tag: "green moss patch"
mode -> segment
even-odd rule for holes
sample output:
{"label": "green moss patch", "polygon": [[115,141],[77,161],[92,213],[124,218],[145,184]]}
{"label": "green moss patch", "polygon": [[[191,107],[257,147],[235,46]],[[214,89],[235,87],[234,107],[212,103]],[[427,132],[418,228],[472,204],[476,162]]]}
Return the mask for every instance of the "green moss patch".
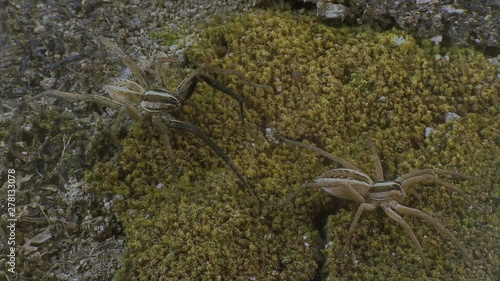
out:
{"label": "green moss patch", "polygon": [[[238,120],[237,102],[205,85],[200,84],[191,100],[201,108],[199,115],[189,106],[181,118],[196,124],[219,144],[253,185],[262,202],[277,203],[289,193],[327,170],[337,166],[310,151],[267,142],[262,132],[266,127],[274,127],[284,136],[316,145],[357,165],[370,175],[374,174],[373,162],[365,141],[369,139],[377,145],[388,180],[420,168],[447,168],[478,176],[478,181],[454,181],[484,209],[482,213],[470,208],[466,201],[438,186],[420,185],[414,188],[423,196],[422,201],[412,198],[403,203],[431,214],[456,235],[475,260],[472,264],[462,257],[451,242],[420,220],[407,218],[423,246],[433,275],[440,280],[473,280],[493,278],[499,265],[498,247],[499,218],[494,199],[499,197],[498,96],[500,89],[496,69],[480,54],[468,49],[443,49],[427,41],[419,42],[403,32],[396,30],[380,33],[362,28],[334,28],[321,24],[311,17],[272,11],[255,11],[223,21],[214,21],[201,33],[201,43],[189,51],[190,60],[200,64],[209,57],[213,66],[241,71],[253,82],[272,85],[274,89],[254,88],[235,76],[220,76],[219,80],[244,96],[246,102],[245,125]],[[317,189],[304,192],[284,208],[265,208],[262,212],[244,191],[227,165],[199,140],[186,132],[170,131],[180,177],[176,184],[167,155],[157,136],[147,124],[140,124],[123,141],[123,151],[117,165],[99,163],[88,176],[89,184],[103,196],[122,195],[116,202],[127,235],[129,250],[119,278],[176,280],[313,280],[318,273],[318,249],[323,252],[325,264],[321,274],[327,280],[366,280],[374,277],[426,279],[425,273],[417,252],[398,224],[381,212],[365,213],[360,221],[349,251],[352,257],[339,257],[352,216],[350,208],[337,208],[339,200]],[[445,114],[452,111],[462,118],[445,123]],[[427,127],[435,129],[430,137],[424,136]],[[322,231],[328,247],[324,248],[320,238]]]}

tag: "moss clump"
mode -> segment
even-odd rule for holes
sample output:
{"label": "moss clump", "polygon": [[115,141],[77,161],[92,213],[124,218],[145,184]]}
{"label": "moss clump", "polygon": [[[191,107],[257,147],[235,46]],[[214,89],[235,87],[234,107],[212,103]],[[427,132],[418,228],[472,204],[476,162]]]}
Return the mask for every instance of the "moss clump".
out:
{"label": "moss clump", "polygon": [[166,29],[161,32],[155,32],[151,33],[151,37],[156,40],[159,40],[163,45],[168,46],[169,46],[175,43],[175,41],[179,39],[180,38],[180,34],[169,29]]}
{"label": "moss clump", "polygon": [[[303,262],[302,257],[312,254],[300,239],[310,228],[309,223],[303,222],[304,218],[286,219],[282,215],[272,216],[280,223],[273,223],[266,217],[262,216],[259,209],[238,186],[237,179],[223,163],[219,164],[223,169],[212,166],[211,171],[204,167],[195,167],[203,161],[186,163],[182,153],[178,153],[178,161],[182,176],[177,183],[173,180],[164,148],[143,124],[137,124],[123,143],[124,147],[119,160],[119,168],[110,163],[98,164],[86,176],[92,191],[104,197],[113,198],[113,204],[126,230],[129,249],[122,270],[115,276],[119,280],[126,280],[130,276],[143,281],[154,276],[163,280],[215,279],[230,276],[234,277],[262,279],[274,275],[281,278],[296,276],[307,279],[314,275],[316,265],[313,259]],[[173,142],[181,146],[176,140],[184,138],[185,151],[189,151],[190,137],[173,134]],[[180,202],[175,193],[177,186],[181,195]],[[210,160],[211,151],[200,153],[209,155],[206,159]],[[286,248],[282,248],[284,242],[289,244]],[[312,233],[309,239],[313,241],[314,233]]]}
{"label": "moss clump", "polygon": [[[496,70],[479,54],[471,50],[439,48],[426,41],[420,43],[403,32],[395,30],[379,33],[361,28],[332,28],[319,23],[313,18],[272,11],[256,11],[218,24],[215,20],[201,35],[201,44],[190,51],[191,62],[210,56],[215,67],[239,70],[256,83],[274,85],[275,91],[253,88],[235,77],[223,77],[222,82],[242,94],[246,100],[245,126],[238,121],[237,102],[205,85],[199,85],[192,99],[201,109],[200,119],[188,107],[182,119],[194,122],[218,143],[254,185],[262,201],[276,202],[301,185],[334,166],[310,151],[268,143],[261,132],[264,127],[274,126],[283,136],[312,143],[336,155],[352,161],[369,174],[374,174],[371,156],[366,146],[366,139],[370,139],[378,146],[388,180],[415,169],[428,168],[448,168],[479,176],[481,181],[460,183],[460,187],[480,205],[489,206],[488,198],[498,195],[498,136],[498,93],[500,89]],[[352,280],[366,280],[378,275],[393,278],[426,278],[417,253],[399,226],[383,214],[376,212],[365,214],[359,223],[351,248],[356,260],[335,255],[343,245],[352,216],[349,210],[332,208],[340,201],[320,191],[306,191],[291,204],[281,209],[265,209],[262,213],[240,188],[237,179],[223,162],[199,140],[184,132],[170,132],[181,179],[176,183],[182,198],[175,197],[173,177],[164,150],[150,130],[142,124],[123,142],[124,150],[118,164],[119,173],[117,191],[126,196],[120,217],[128,237],[129,252],[119,277],[130,276],[140,279],[189,280],[207,279],[312,280],[318,267],[314,256],[321,244],[319,237],[323,222],[329,246],[325,249],[326,263],[323,274],[326,279],[337,280],[340,276]],[[464,200],[441,189],[418,186],[423,196],[422,202],[410,198],[405,204],[430,213],[452,231],[471,253],[476,263],[472,266],[457,253],[450,242],[421,221],[407,219],[422,243],[435,278],[464,279],[484,279],[494,275],[499,263],[497,234],[499,230],[498,211],[482,213],[470,209]],[[89,176],[91,186],[97,186],[102,173],[103,166],[97,166]],[[443,123],[446,112],[455,112],[463,118],[449,123]],[[435,133],[428,139],[424,134],[426,127],[434,127]],[[111,193],[115,188],[112,184],[106,184]]]}

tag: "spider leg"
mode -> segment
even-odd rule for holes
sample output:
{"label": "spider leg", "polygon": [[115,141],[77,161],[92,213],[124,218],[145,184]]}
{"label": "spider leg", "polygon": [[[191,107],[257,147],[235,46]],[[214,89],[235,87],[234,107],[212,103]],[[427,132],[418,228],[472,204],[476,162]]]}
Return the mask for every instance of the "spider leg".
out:
{"label": "spider leg", "polygon": [[110,49],[115,53],[122,58],[123,61],[126,65],[131,70],[133,75],[137,81],[142,87],[146,87],[147,86],[146,77],[143,70],[139,68],[135,62],[122,50],[115,44],[110,40],[104,37],[100,36],[99,35],[98,39],[100,42]]}
{"label": "spider leg", "polygon": [[429,269],[427,260],[423,252],[423,250],[417,238],[414,233],[411,229],[409,225],[404,221],[404,219],[388,206],[383,206],[383,209],[388,216],[400,224],[408,235],[409,235],[414,245],[417,249],[421,258],[423,264],[426,271],[430,277],[431,273]]}
{"label": "spider leg", "polygon": [[414,189],[408,189],[407,188],[406,193],[409,195],[415,197],[421,204],[422,202],[422,195]]}
{"label": "spider leg", "polygon": [[351,163],[339,157],[329,153],[313,145],[303,143],[296,141],[291,140],[284,137],[278,134],[276,129],[272,128],[266,130],[267,138],[275,139],[284,143],[308,149],[313,151],[341,165],[346,168],[361,172],[361,170],[357,167]]}
{"label": "spider leg", "polygon": [[108,98],[98,95],[88,95],[78,94],[66,92],[55,90],[49,90],[41,93],[35,96],[28,100],[28,102],[38,99],[45,96],[52,96],[59,97],[65,99],[79,101],[90,101],[100,105],[108,107],[118,111],[117,117],[112,128],[111,133],[114,142],[119,143],[117,136],[118,130],[121,123],[125,117],[125,113],[129,113],[135,120],[140,120],[142,119],[138,111],[133,107],[118,102],[112,99]]}
{"label": "spider leg", "polygon": [[240,95],[229,88],[215,81],[215,79],[214,79],[209,76],[199,72],[196,77],[202,80],[208,84],[212,87],[230,96],[237,101],[238,101],[239,107],[239,111],[240,119],[244,124],[244,103],[243,99]]}
{"label": "spider leg", "polygon": [[419,169],[421,170],[416,170],[408,173],[401,176],[396,179],[397,182],[402,182],[408,179],[419,176],[424,175],[445,175],[452,176],[463,179],[476,180],[477,180],[477,177],[466,175],[452,170],[440,169]]}
{"label": "spider leg", "polygon": [[443,180],[436,176],[432,174],[422,174],[411,177],[405,177],[407,178],[403,181],[399,183],[405,188],[409,187],[418,183],[426,182],[430,182],[434,183],[438,185],[441,185],[452,191],[459,193],[468,203],[476,208],[476,209],[481,210],[481,208],[471,200],[469,196],[462,191],[461,189],[454,185]]}
{"label": "spider leg", "polygon": [[180,63],[182,63],[182,60],[172,57],[162,56],[154,57],[151,67],[153,69],[155,77],[156,77],[156,82],[164,88],[168,88],[168,77],[164,67],[165,64],[173,64],[180,79],[184,79],[185,77],[179,64]]}
{"label": "spider leg", "polygon": [[167,150],[167,152],[170,162],[170,164],[172,168],[172,173],[174,177],[174,181],[175,191],[178,198],[180,201],[180,193],[177,184],[177,179],[178,181],[177,174],[177,167],[175,161],[176,158],[175,153],[171,145],[170,139],[167,132],[166,128],[166,124],[164,122],[162,118],[156,118],[156,116],[153,116],[153,120],[152,120],[154,125],[160,132],[160,138]]}
{"label": "spider leg", "polygon": [[188,100],[184,102],[184,106],[179,108],[179,116],[181,116],[183,112],[183,107],[187,105],[192,106],[194,110],[194,114],[193,119],[194,119],[194,123],[199,123],[196,121],[198,121],[200,114],[201,110],[199,106],[195,103],[189,100]]}
{"label": "spider leg", "polygon": [[158,129],[161,135],[160,137],[167,150],[167,153],[170,160],[174,175],[178,174],[177,173],[177,168],[175,163],[175,159],[176,159],[175,153],[171,145],[170,139],[167,132],[166,128],[166,124],[164,123],[162,118],[156,118],[156,116],[153,116],[153,122],[154,126]]}
{"label": "spider leg", "polygon": [[207,66],[203,66],[202,68],[205,72],[209,72],[214,73],[226,75],[236,75],[248,85],[249,85],[255,88],[268,88],[272,89],[273,87],[268,85],[258,84],[249,80],[243,73],[237,70],[231,69],[221,69],[213,67]]}
{"label": "spider leg", "polygon": [[[59,97],[65,99],[77,101],[90,101],[95,103],[106,107],[111,108],[119,112],[123,108],[124,104],[115,101],[109,98],[103,96],[97,95],[88,95],[71,93],[62,91],[54,90],[47,90],[35,96],[28,100],[28,103],[46,96],[52,96]],[[126,110],[135,120],[140,120],[142,119],[140,115],[136,109],[127,105]]]}
{"label": "spider leg", "polygon": [[348,179],[349,181],[354,180],[356,181],[365,183],[365,190],[369,190],[374,183],[373,182],[369,176],[359,171],[345,168],[340,168],[336,169],[333,169],[325,172],[318,177],[318,179],[320,178],[324,178],[324,179],[328,178],[333,179],[333,178],[342,179]]}
{"label": "spider leg", "polygon": [[340,253],[341,256],[343,256],[347,250],[350,244],[351,239],[358,222],[362,214],[365,210],[370,211],[372,211],[376,209],[376,208],[373,204],[369,203],[362,203],[358,208],[353,219],[349,228],[348,234],[346,240],[346,242],[343,248]]}
{"label": "spider leg", "polygon": [[245,188],[249,191],[254,198],[258,200],[258,198],[250,185],[243,175],[239,171],[237,167],[235,166],[231,160],[218,145],[214,143],[211,139],[196,126],[190,123],[180,121],[166,115],[165,120],[169,127],[176,129],[187,131],[193,134],[202,140],[221,158],[229,165],[233,172],[240,180],[243,184]]}
{"label": "spider leg", "polygon": [[199,68],[184,78],[177,88],[176,92],[180,100],[184,101],[189,100],[193,93],[197,84],[200,80],[204,81],[212,87],[230,96],[239,102],[239,113],[242,123],[244,123],[243,98],[238,94],[229,88],[217,82],[212,78],[202,73],[201,74],[202,68]]}
{"label": "spider leg", "polygon": [[119,144],[119,140],[117,136],[118,135],[118,131],[120,127],[121,122],[125,119],[125,114],[127,110],[127,106],[125,105],[123,105],[121,109],[120,109],[118,113],[115,121],[112,128],[111,133],[113,139],[116,144]]}
{"label": "spider leg", "polygon": [[384,181],[383,169],[382,168],[381,162],[379,157],[378,152],[375,146],[372,142],[368,140],[368,146],[371,152],[373,157],[376,175],[376,181]]}
{"label": "spider leg", "polygon": [[411,208],[398,204],[393,207],[398,211],[403,214],[409,215],[416,216],[424,220],[428,223],[433,225],[438,231],[448,236],[465,257],[471,260],[471,257],[467,253],[458,240],[454,235],[434,218],[431,216],[417,209]]}

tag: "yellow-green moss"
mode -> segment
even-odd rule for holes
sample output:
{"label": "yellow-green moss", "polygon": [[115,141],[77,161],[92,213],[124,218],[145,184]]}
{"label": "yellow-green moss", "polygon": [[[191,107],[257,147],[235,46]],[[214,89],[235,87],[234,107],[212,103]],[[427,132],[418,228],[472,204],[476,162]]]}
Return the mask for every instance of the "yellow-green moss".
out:
{"label": "yellow-green moss", "polygon": [[177,32],[175,32],[167,28],[161,32],[153,32],[151,33],[151,37],[156,40],[159,40],[163,45],[168,46],[172,45],[178,38],[179,40],[180,34]]}
{"label": "yellow-green moss", "polygon": [[[275,203],[302,184],[335,166],[312,152],[298,148],[268,143],[260,131],[267,126],[274,126],[283,136],[311,143],[353,162],[369,174],[375,170],[365,140],[370,139],[378,146],[387,179],[421,168],[447,168],[478,176],[480,181],[464,181],[458,185],[485,209],[485,214],[472,209],[457,195],[450,195],[439,186],[416,187],[423,196],[422,202],[409,198],[404,204],[423,210],[439,220],[455,234],[475,259],[473,265],[463,258],[448,239],[438,234],[423,221],[407,218],[422,244],[434,277],[440,280],[475,280],[491,278],[499,266],[499,215],[489,198],[499,196],[498,97],[500,90],[496,69],[480,54],[470,49],[441,49],[427,41],[419,42],[403,32],[396,30],[380,33],[362,28],[333,28],[317,22],[315,18],[279,12],[255,11],[223,22],[215,21],[201,33],[201,44],[189,51],[190,60],[201,64],[208,56],[214,66],[239,70],[256,83],[272,85],[275,90],[253,88],[235,77],[223,77],[223,82],[243,95],[246,101],[245,124],[239,122],[236,102],[206,85],[199,85],[192,99],[202,110],[197,119],[189,106],[182,118],[194,122],[222,147],[253,185],[262,201]],[[240,183],[224,162],[199,140],[186,132],[170,131],[180,177],[177,187],[181,195],[180,201],[175,195],[174,180],[165,150],[151,131],[142,123],[125,139],[116,177],[110,164],[97,165],[88,177],[89,184],[106,196],[117,192],[125,197],[120,214],[127,236],[129,249],[124,265],[117,278],[179,280],[250,280],[312,280],[316,275],[317,265],[314,257],[319,235],[312,221],[324,215],[329,246],[324,250],[326,264],[323,274],[327,280],[364,280],[384,277],[389,280],[411,278],[424,280],[426,276],[417,252],[399,225],[380,212],[364,213],[349,249],[355,258],[338,258],[337,253],[343,246],[352,215],[349,209],[332,208],[338,200],[318,190],[305,192],[283,209],[265,209],[262,213],[239,187]],[[463,118],[444,124],[446,112],[455,112]],[[429,139],[424,136],[426,126],[436,130]],[[396,42],[394,38],[404,38],[404,42]]]}

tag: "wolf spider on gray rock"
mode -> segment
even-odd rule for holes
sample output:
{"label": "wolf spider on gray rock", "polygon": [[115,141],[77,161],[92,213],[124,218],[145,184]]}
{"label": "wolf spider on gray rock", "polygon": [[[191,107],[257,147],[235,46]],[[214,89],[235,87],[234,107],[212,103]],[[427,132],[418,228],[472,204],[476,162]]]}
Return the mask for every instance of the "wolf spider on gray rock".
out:
{"label": "wolf spider on gray rock", "polygon": [[[109,94],[110,98],[99,95],[92,95],[72,93],[55,90],[48,90],[33,97],[28,102],[39,99],[45,96],[54,96],[71,100],[92,102],[119,111],[118,115],[112,130],[112,135],[114,139],[126,112],[136,120],[152,120],[153,124],[160,134],[161,139],[167,150],[173,171],[176,174],[175,155],[171,146],[166,127],[190,132],[202,140],[227,164],[242,183],[245,189],[255,198],[257,197],[253,189],[232,161],[220,147],[198,127],[188,122],[178,120],[173,114],[180,111],[194,93],[198,82],[204,82],[234,99],[238,101],[240,117],[243,123],[243,98],[233,90],[219,83],[205,72],[216,72],[216,68],[201,67],[192,72],[181,81],[175,91],[167,91],[167,78],[164,71],[161,58],[156,58],[153,62],[153,67],[159,86],[152,86],[153,83],[148,83],[145,73],[140,67],[117,46],[108,39],[99,36],[98,40],[121,58],[125,64],[131,71],[136,81],[125,79],[116,79],[109,85],[104,86],[105,91]],[[245,80],[251,86],[266,88],[269,86],[260,85],[247,81],[243,74],[235,70],[218,70],[222,73],[237,75]]]}

